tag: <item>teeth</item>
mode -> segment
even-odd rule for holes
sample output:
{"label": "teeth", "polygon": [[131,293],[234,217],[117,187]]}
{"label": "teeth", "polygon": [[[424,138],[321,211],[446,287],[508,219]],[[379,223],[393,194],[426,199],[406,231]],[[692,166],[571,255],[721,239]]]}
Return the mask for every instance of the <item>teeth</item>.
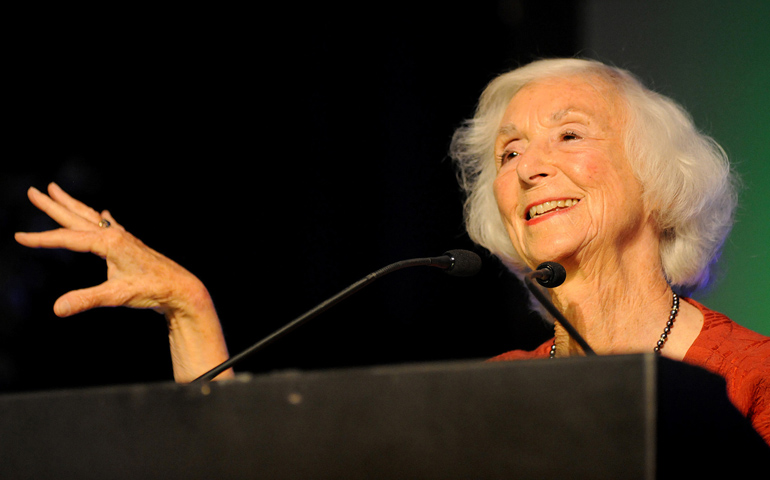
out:
{"label": "teeth", "polygon": [[550,201],[532,207],[529,212],[529,217],[530,219],[542,214],[558,208],[568,208],[578,203],[580,201],[577,199],[568,199],[564,200]]}

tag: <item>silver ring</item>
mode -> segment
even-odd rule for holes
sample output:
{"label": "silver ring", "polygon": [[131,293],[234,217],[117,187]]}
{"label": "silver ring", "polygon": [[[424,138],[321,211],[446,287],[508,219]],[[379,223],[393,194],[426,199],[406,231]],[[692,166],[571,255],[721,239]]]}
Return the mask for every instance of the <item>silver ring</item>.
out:
{"label": "silver ring", "polygon": [[107,228],[111,226],[111,223],[106,219],[101,219],[98,224],[99,227],[103,228]]}

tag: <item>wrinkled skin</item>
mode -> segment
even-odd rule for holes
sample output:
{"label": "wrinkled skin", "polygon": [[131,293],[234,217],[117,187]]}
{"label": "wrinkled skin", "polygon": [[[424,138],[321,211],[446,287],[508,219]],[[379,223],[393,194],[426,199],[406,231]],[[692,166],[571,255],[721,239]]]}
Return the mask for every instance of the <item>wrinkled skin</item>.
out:
{"label": "wrinkled skin", "polygon": [[[28,197],[32,203],[58,223],[62,228],[38,233],[16,233],[15,238],[20,244],[34,248],[61,248],[79,252],[90,252],[104,259],[107,265],[107,280],[102,284],[65,293],[54,303],[54,313],[60,317],[66,317],[98,307],[126,307],[153,310],[165,316],[169,327],[169,338],[175,381],[189,382],[227,359],[228,355],[217,314],[207,289],[194,275],[176,263],[150,248],[128,232],[106,210],[100,213],[70,196],[53,182],[48,188],[48,195],[34,188],[29,188]],[[104,228],[99,225],[103,218],[108,220],[111,226]],[[220,374],[219,379],[232,376],[232,370]]]}
{"label": "wrinkled skin", "polygon": [[[563,285],[550,290],[553,302],[578,330],[597,353],[609,354],[652,351],[665,325],[673,295],[663,272],[659,251],[659,232],[655,220],[655,206],[644,203],[642,186],[634,174],[626,155],[623,141],[627,115],[624,104],[613,87],[601,78],[575,76],[547,79],[524,86],[512,98],[501,122],[495,148],[498,169],[493,191],[514,249],[532,269],[544,261],[557,261],[566,268],[567,278]],[[682,359],[700,330],[703,320],[699,310],[685,302],[681,306],[676,333],[668,341],[664,354],[676,359]],[[582,351],[558,324],[556,334],[557,355],[576,354]]]}

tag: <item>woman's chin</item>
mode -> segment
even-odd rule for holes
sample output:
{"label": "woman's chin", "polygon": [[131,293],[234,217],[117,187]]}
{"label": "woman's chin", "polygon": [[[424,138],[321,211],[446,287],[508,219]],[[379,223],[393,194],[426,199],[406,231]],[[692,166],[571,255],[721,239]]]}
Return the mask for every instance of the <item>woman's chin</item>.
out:
{"label": "woman's chin", "polygon": [[[536,266],[544,262],[556,262],[564,265],[571,262],[571,259],[575,258],[577,251],[573,248],[540,248],[529,252],[527,256],[529,264]],[[549,247],[556,247],[556,245],[549,245]]]}

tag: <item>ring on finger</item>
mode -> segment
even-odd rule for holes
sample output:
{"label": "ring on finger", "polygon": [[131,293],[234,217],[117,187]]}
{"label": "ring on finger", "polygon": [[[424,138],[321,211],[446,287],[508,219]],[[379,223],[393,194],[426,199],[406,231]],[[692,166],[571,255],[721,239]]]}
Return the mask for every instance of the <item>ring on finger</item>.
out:
{"label": "ring on finger", "polygon": [[107,228],[111,226],[111,222],[106,219],[103,218],[99,221],[98,226],[102,228]]}

